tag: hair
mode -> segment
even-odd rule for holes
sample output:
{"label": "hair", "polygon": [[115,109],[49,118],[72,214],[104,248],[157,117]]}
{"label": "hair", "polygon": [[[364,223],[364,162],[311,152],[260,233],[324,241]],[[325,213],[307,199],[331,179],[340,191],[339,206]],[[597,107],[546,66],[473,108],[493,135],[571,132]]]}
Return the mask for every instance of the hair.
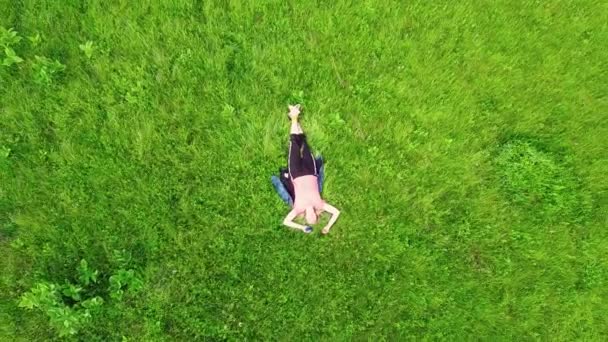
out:
{"label": "hair", "polygon": [[317,215],[313,207],[307,207],[305,211],[305,218],[307,223],[310,224],[315,224],[317,221]]}

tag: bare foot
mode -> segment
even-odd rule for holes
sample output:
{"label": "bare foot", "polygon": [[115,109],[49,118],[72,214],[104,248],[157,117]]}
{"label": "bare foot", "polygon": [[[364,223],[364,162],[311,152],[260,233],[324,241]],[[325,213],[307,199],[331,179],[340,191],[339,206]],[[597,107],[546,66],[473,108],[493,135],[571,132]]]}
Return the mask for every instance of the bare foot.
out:
{"label": "bare foot", "polygon": [[297,120],[299,116],[301,110],[301,106],[298,104],[296,105],[289,105],[289,111],[288,116],[293,120]]}

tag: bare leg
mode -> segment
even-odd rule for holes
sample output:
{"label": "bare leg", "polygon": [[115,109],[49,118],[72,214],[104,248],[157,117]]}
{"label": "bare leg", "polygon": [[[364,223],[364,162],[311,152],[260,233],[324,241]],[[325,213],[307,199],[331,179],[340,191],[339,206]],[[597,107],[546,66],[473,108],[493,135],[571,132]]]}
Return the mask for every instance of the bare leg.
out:
{"label": "bare leg", "polygon": [[296,117],[291,119],[291,125],[290,134],[303,134],[303,131],[298,121],[297,115]]}
{"label": "bare leg", "polygon": [[291,127],[290,134],[303,134],[303,131],[298,121],[300,112],[300,107],[301,106],[298,105],[294,106],[290,106],[290,109],[289,116],[291,120]]}

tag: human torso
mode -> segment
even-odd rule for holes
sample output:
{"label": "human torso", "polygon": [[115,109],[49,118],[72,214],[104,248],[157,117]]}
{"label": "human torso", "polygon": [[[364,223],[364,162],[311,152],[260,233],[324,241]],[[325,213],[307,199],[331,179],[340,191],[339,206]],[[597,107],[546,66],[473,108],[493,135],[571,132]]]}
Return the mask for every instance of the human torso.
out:
{"label": "human torso", "polygon": [[294,208],[299,212],[304,211],[308,207],[312,206],[316,209],[323,209],[324,203],[320,195],[317,181],[317,177],[313,175],[306,175],[308,176],[303,176],[293,179],[295,198]]}

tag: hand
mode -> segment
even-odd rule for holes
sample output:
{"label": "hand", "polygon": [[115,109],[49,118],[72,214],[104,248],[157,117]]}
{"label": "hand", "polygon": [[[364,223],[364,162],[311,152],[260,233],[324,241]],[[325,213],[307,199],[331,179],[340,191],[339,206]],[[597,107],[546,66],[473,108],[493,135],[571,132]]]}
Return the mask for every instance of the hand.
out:
{"label": "hand", "polygon": [[329,230],[330,228],[326,226],[326,227],[323,228],[322,233],[323,235],[327,235],[329,232]]}
{"label": "hand", "polygon": [[301,111],[301,105],[299,104],[295,104],[297,105],[289,105],[289,111],[288,116],[293,119],[298,117]]}

